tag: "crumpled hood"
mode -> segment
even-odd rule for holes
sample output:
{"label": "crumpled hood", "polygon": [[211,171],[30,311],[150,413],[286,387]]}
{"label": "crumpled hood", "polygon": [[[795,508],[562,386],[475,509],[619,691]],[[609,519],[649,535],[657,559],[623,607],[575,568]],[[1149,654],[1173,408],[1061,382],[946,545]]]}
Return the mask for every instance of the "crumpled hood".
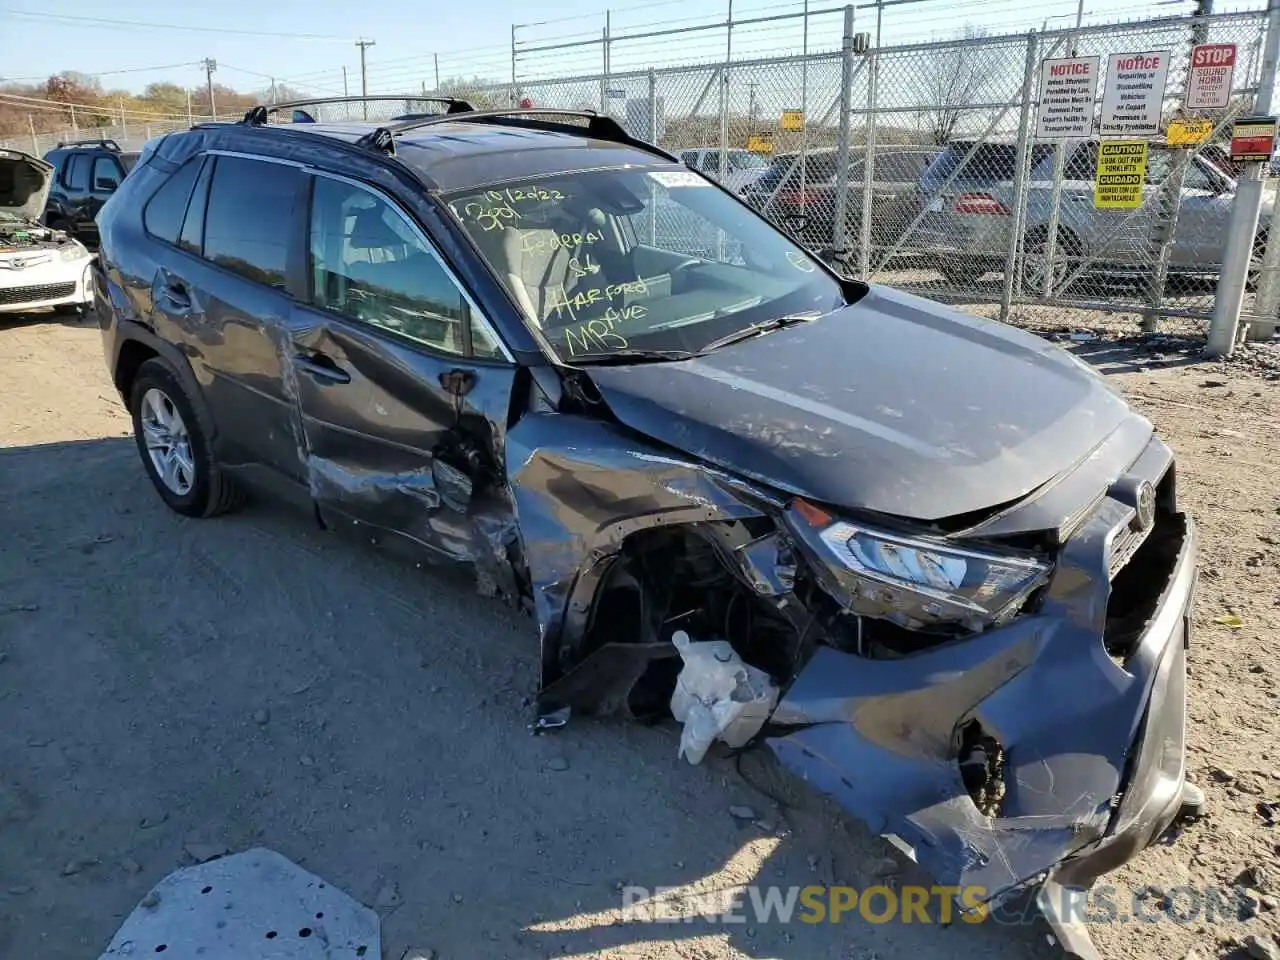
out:
{"label": "crumpled hood", "polygon": [[1018,499],[1087,456],[1130,413],[1125,403],[1097,376],[1052,344],[1019,330],[884,287],[873,286],[863,299],[813,322],[787,328],[685,362],[590,368],[590,375],[615,414],[627,427],[727,470],[818,501],[920,520],[935,520],[980,510]]}
{"label": "crumpled hood", "polygon": [[52,182],[54,167],[46,161],[16,150],[0,149],[0,212],[37,222],[43,214]]}

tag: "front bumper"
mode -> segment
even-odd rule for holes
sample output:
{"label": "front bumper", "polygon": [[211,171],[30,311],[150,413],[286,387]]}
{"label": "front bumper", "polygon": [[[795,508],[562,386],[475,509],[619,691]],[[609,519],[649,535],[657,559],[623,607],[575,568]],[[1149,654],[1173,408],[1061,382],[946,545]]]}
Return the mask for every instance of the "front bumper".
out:
{"label": "front bumper", "polygon": [[32,310],[69,305],[89,305],[93,300],[91,273],[92,255],[72,261],[61,261],[56,255],[52,262],[20,270],[0,270],[0,313],[24,313]]}
{"label": "front bumper", "polygon": [[[772,716],[776,736],[767,741],[784,766],[829,794],[876,832],[900,838],[940,883],[972,889],[985,901],[1047,878],[1068,887],[1084,886],[1133,857],[1163,831],[1178,812],[1184,779],[1185,656],[1196,575],[1197,538],[1192,523],[1180,514],[1165,514],[1161,548],[1173,558],[1140,637],[1122,661],[1108,653],[1103,641],[1106,625],[1107,564],[1112,541],[1129,517],[1119,502],[1109,498],[1065,546],[1041,610],[979,636],[897,660],[868,660],[820,647]],[[963,782],[957,758],[957,731],[974,722],[1003,746],[1005,796],[997,817],[981,814]]]}

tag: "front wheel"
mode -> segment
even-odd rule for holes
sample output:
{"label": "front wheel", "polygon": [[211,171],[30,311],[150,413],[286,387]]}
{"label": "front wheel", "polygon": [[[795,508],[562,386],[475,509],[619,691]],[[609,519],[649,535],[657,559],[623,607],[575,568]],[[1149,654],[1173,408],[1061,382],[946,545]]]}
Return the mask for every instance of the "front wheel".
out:
{"label": "front wheel", "polygon": [[[1057,236],[1051,263],[1048,231],[1038,230],[1027,235],[1023,245],[1022,268],[1022,292],[1024,296],[1051,296],[1062,293],[1074,273],[1079,256],[1079,250],[1074,238],[1060,230]],[[1046,291],[1046,279],[1049,285]]]}
{"label": "front wheel", "polygon": [[159,495],[172,510],[185,516],[208,517],[227,511],[240,501],[239,488],[218,466],[191,401],[173,370],[161,359],[151,359],[140,367],[131,388],[129,406],[133,421],[135,440],[145,469]]}

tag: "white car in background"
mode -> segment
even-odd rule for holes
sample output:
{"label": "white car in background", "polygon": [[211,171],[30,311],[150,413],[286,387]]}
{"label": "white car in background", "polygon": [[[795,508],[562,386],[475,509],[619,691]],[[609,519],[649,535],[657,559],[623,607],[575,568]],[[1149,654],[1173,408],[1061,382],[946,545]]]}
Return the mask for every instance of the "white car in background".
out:
{"label": "white car in background", "polygon": [[723,176],[720,172],[721,149],[717,147],[686,149],[680,153],[680,160],[691,168],[718,182],[727,189],[736,194],[755,181],[769,166],[769,160],[757,154],[742,148],[732,148],[725,150],[727,171]]}
{"label": "white car in background", "polygon": [[0,313],[18,313],[43,308],[52,308],[61,313],[79,313],[93,301],[91,266],[93,257],[83,244],[59,230],[50,229],[40,223],[52,181],[54,167],[43,160],[19,151],[0,148]]}

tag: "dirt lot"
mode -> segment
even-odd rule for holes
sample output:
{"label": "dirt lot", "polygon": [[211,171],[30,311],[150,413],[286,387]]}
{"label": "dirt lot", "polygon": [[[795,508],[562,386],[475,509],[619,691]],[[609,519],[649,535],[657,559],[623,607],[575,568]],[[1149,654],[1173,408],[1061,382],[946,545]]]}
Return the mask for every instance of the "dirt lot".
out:
{"label": "dirt lot", "polygon": [[[910,882],[919,875],[862,828],[842,823],[830,806],[776,780],[764,762],[715,759],[695,768],[677,759],[675,730],[584,720],[549,738],[527,734],[537,646],[532,625],[495,602],[478,599],[461,575],[418,570],[316,530],[308,518],[262,503],[215,522],[183,520],[164,509],[145,479],[91,327],[36,320],[0,324],[0,943],[0,958],[94,958],[148,887],[193,855],[260,844],[276,849],[379,909],[388,958],[412,946],[433,948],[441,958],[607,957],[1018,958],[1044,953],[1033,929],[911,924],[640,924],[619,918],[620,884],[708,891],[745,884]],[[1230,885],[1247,866],[1280,895],[1280,828],[1263,816],[1280,797],[1280,352],[1258,347],[1245,363],[1202,364],[1178,340],[1143,348],[1104,338],[1080,345],[1155,423],[1179,455],[1182,501],[1202,527],[1204,556],[1191,667],[1191,771],[1208,792],[1212,814],[1112,877],[1123,903],[1144,885]],[[1280,933],[1280,913],[1268,899],[1248,921],[1101,925],[1094,936],[1110,958],[1226,957],[1246,934]],[[732,804],[753,807],[756,822],[731,817]]]}

